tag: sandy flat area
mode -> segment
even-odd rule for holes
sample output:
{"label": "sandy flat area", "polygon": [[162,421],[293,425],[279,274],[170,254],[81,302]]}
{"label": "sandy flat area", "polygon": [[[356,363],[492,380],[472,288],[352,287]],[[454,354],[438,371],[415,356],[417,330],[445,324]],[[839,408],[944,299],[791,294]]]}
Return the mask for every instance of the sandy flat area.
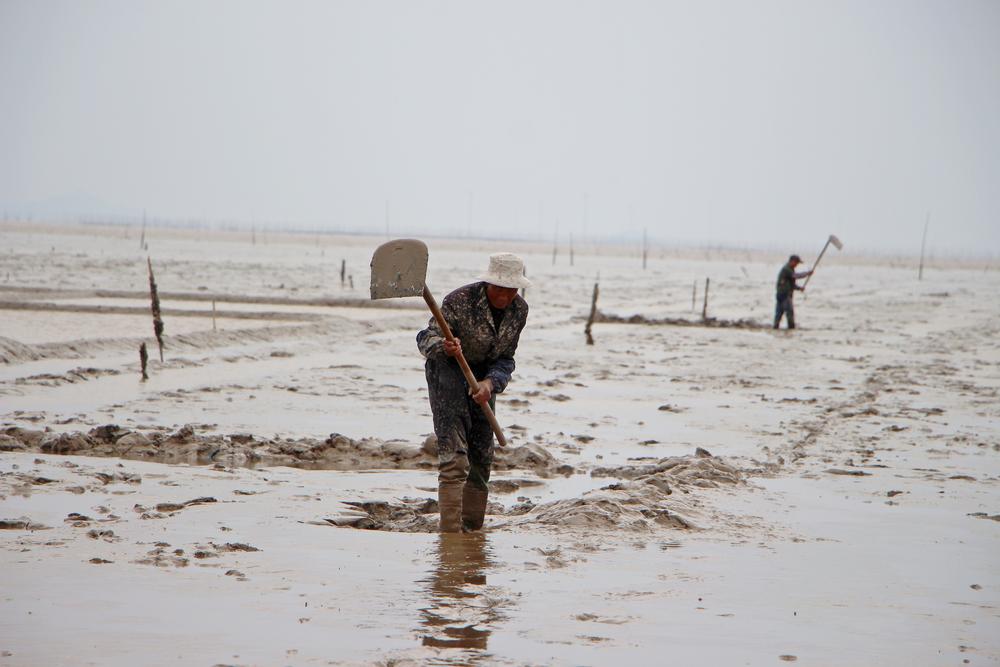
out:
{"label": "sandy flat area", "polygon": [[[528,261],[530,311],[513,381],[496,408],[511,445],[497,457],[486,532],[467,536],[436,535],[436,458],[422,365],[413,337],[429,318],[418,301],[391,308],[367,308],[368,263],[379,238],[149,230],[142,250],[134,228],[4,226],[0,239],[0,665],[161,665],[597,665],[620,664],[991,665],[1000,659],[1000,269],[979,262],[933,264],[917,282],[915,263],[850,255],[828,255],[796,308],[799,330],[772,332],[773,283],[783,257],[750,251],[654,251],[645,271],[634,248],[583,246],[570,258],[541,245],[431,239],[428,284],[438,295],[475,279],[490,252],[515,249]],[[145,299],[148,255],[164,298],[165,350],[160,362]],[[582,333],[595,280],[606,321],[595,323],[593,347]],[[150,378],[140,379],[138,347],[144,341],[151,351]],[[221,315],[213,328],[210,303],[197,295],[215,295]],[[705,278],[710,278],[707,322],[701,321]]]}

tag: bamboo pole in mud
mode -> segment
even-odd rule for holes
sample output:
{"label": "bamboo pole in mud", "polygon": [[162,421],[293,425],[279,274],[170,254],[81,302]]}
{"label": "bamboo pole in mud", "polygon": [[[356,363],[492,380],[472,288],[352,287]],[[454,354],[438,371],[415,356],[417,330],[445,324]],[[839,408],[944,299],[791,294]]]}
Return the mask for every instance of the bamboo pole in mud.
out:
{"label": "bamboo pole in mud", "polygon": [[148,381],[147,367],[148,365],[148,351],[145,342],[142,342],[139,348],[141,371],[141,381]]}
{"label": "bamboo pole in mud", "polygon": [[705,321],[707,320],[707,309],[709,289],[710,280],[707,276],[706,279],[703,305],[702,316],[702,320]]}
{"label": "bamboo pole in mud", "polygon": [[157,340],[161,363],[163,360],[163,342],[162,337],[164,330],[164,324],[161,317],[161,311],[157,288],[151,263],[151,259],[147,256],[147,262],[150,288],[151,304],[151,309],[153,318],[154,332]]}
{"label": "bamboo pole in mud", "polygon": [[599,287],[598,282],[595,282],[593,290],[592,300],[590,314],[585,329],[586,341],[588,345],[594,345],[594,341],[592,335],[592,326],[596,316],[597,308],[596,306],[599,293]]}

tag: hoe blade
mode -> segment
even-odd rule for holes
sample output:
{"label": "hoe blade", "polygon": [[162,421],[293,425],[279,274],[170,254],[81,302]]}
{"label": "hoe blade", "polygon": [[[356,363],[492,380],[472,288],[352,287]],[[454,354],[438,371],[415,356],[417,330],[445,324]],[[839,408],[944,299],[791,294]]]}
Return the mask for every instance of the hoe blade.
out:
{"label": "hoe blade", "polygon": [[829,235],[829,242],[836,247],[838,251],[842,250],[843,246],[841,241],[834,235]]}
{"label": "hoe blade", "polygon": [[376,299],[415,296],[421,296],[424,288],[428,261],[428,248],[422,241],[411,239],[396,239],[383,244],[376,249],[371,262],[371,298]]}

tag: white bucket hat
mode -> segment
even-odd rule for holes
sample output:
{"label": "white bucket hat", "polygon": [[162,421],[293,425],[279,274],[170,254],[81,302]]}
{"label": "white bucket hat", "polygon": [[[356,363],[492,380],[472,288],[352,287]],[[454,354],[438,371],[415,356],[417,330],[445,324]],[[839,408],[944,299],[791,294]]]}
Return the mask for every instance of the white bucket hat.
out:
{"label": "white bucket hat", "polygon": [[524,262],[520,257],[511,253],[498,253],[490,256],[490,262],[487,272],[479,276],[478,279],[499,287],[512,288],[526,288],[531,287],[531,283],[524,275]]}

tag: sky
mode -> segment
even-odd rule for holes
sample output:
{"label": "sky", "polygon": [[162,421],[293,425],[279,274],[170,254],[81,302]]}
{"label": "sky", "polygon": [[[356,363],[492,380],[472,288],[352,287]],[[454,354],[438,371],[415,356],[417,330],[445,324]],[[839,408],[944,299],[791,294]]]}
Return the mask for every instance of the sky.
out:
{"label": "sky", "polygon": [[646,232],[653,243],[812,250],[834,232],[847,246],[863,251],[918,253],[925,222],[931,250],[940,254],[1000,256],[1000,3],[995,0],[756,0],[635,0],[375,1],[143,0],[0,0],[0,212],[11,218],[130,221],[150,219],[378,233],[634,242]]}

